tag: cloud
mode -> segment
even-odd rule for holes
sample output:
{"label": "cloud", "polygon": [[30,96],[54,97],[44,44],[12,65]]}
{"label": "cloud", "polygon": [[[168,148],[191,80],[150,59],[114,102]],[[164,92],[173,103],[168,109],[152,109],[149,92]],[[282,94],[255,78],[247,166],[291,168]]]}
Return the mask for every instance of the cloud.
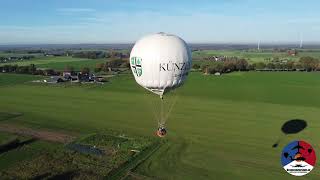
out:
{"label": "cloud", "polygon": [[62,12],[92,12],[97,11],[95,9],[87,8],[61,8],[57,9],[57,11]]}
{"label": "cloud", "polygon": [[320,23],[320,19],[315,17],[305,17],[303,18],[299,17],[297,18],[293,18],[288,20],[288,23],[297,24],[304,24],[308,23],[312,24],[316,23],[318,24]]}
{"label": "cloud", "polygon": [[95,9],[87,8],[59,8],[55,10],[57,11],[57,12],[62,15],[74,15],[82,14],[86,13],[85,14],[97,12],[96,11]]}

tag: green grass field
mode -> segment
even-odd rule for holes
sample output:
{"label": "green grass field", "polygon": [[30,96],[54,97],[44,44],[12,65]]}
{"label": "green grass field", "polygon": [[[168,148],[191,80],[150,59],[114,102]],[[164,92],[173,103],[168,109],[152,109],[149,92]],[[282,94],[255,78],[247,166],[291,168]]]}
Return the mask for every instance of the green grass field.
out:
{"label": "green grass field", "polygon": [[[213,76],[205,76],[199,73],[191,73],[185,85],[177,90],[178,100],[168,120],[168,142],[146,161],[135,169],[136,173],[161,179],[292,179],[293,177],[285,172],[281,165],[280,159],[282,148],[292,140],[305,140],[312,144],[318,155],[320,150],[320,136],[318,132],[320,125],[319,119],[320,113],[320,73],[290,72],[246,72],[227,74],[219,77]],[[112,78],[110,82],[103,85],[82,86],[46,85],[28,83],[24,81],[30,81],[31,77],[22,75],[0,74],[0,108],[3,113],[20,113],[24,115],[9,119],[5,122],[36,128],[44,128],[76,132],[84,135],[111,129],[134,135],[153,136],[157,125],[152,112],[152,103],[159,97],[153,96],[137,85],[131,75],[122,75]],[[280,129],[283,123],[288,120],[297,118],[302,119],[308,122],[308,127],[302,132],[292,135],[284,135]],[[320,175],[318,162],[315,169],[309,174],[299,179],[318,179]],[[278,148],[272,148],[273,144],[280,139]]]}
{"label": "green grass field", "polygon": [[12,139],[16,137],[17,136],[8,133],[2,132],[0,132],[0,145],[7,142]]}
{"label": "green grass field", "polygon": [[41,64],[36,67],[43,68],[51,68],[57,70],[63,70],[67,67],[65,66],[70,66],[74,68],[74,69],[78,71],[82,69],[80,68],[87,67],[88,67],[93,71],[96,66],[96,64],[101,63],[105,63],[106,61],[106,59],[94,59],[96,60],[91,59],[83,60],[82,59],[80,60],[65,62],[50,62],[46,64]]}

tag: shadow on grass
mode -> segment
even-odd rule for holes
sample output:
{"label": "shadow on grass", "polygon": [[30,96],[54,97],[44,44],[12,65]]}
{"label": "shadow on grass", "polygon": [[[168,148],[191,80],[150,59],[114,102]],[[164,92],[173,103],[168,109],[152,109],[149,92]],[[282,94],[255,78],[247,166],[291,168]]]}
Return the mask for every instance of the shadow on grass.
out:
{"label": "shadow on grass", "polygon": [[21,142],[17,139],[15,139],[7,143],[0,146],[0,154],[16,149],[25,145],[30,144],[38,140],[34,138],[32,138]]}
{"label": "shadow on grass", "polygon": [[43,174],[33,177],[32,180],[41,180],[51,175],[49,174],[51,173],[47,173]]}
{"label": "shadow on grass", "polygon": [[79,174],[75,171],[66,171],[68,172],[64,172],[60,174],[52,176],[50,173],[47,173],[40,175],[37,176],[32,178],[32,180],[40,180],[44,179],[53,180],[67,180],[72,179],[77,175]]}
{"label": "shadow on grass", "polygon": [[292,119],[287,121],[282,125],[281,130],[283,134],[280,137],[276,142],[276,143],[271,146],[274,148],[276,148],[279,144],[283,135],[285,136],[289,134],[296,134],[300,132],[306,128],[307,126],[307,122],[305,120],[299,119]]}
{"label": "shadow on grass", "polygon": [[23,115],[23,113],[14,113],[0,112],[0,121],[3,121],[15,118]]}
{"label": "shadow on grass", "polygon": [[56,175],[50,178],[47,179],[50,180],[56,180],[67,179],[65,180],[69,179],[73,179],[73,177],[75,177],[78,173],[75,171],[68,171],[61,174],[57,175]]}

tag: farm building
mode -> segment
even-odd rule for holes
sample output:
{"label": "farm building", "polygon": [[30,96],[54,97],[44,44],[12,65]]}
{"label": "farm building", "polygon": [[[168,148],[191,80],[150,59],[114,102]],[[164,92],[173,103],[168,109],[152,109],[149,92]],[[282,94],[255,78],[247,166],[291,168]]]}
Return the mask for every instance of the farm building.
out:
{"label": "farm building", "polygon": [[50,79],[45,81],[45,82],[50,83],[59,83],[67,81],[62,77],[58,76],[51,76],[51,78]]}
{"label": "farm building", "polygon": [[289,56],[296,56],[298,53],[298,51],[294,49],[292,50],[288,50],[288,52],[287,52]]}

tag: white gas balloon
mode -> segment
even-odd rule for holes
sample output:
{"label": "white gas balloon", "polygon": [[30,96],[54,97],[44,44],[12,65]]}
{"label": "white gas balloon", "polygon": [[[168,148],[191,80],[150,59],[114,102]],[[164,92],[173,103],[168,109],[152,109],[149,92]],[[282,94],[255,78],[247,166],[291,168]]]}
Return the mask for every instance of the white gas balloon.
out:
{"label": "white gas balloon", "polygon": [[161,33],[156,34],[148,35],[142,38],[136,42],[131,52],[130,57],[130,63],[133,74],[137,83],[148,90],[156,94],[160,95],[161,99],[164,93],[182,85],[186,78],[190,69],[192,60],[191,56],[191,52],[185,41],[177,36],[171,34]]}

